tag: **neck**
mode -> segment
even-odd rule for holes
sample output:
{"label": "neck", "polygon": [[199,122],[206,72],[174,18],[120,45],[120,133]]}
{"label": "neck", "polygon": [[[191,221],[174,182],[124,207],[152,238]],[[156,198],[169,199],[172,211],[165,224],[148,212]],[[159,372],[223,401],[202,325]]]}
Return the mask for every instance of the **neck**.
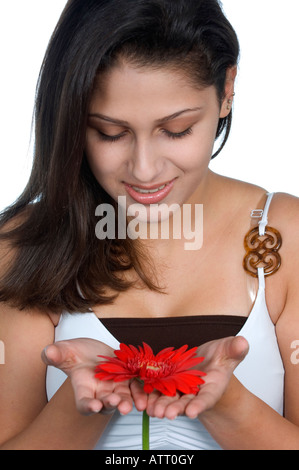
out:
{"label": "neck", "polygon": [[148,247],[159,247],[163,250],[169,251],[174,249],[197,250],[201,248],[203,239],[203,216],[209,213],[213,206],[214,182],[216,175],[209,170],[196,190],[188,200],[182,207],[178,207],[174,212],[170,211],[168,216],[161,221],[146,223],[140,223],[138,227],[138,231],[141,243]]}

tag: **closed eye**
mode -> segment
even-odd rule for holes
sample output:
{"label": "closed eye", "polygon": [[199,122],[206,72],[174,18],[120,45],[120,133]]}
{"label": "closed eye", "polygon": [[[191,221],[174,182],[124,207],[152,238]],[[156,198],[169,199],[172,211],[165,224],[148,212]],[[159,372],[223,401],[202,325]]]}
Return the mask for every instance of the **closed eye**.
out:
{"label": "closed eye", "polygon": [[[174,133],[166,129],[162,129],[162,132],[168,137],[172,139],[179,139],[192,134],[192,131],[193,132],[191,127],[190,127],[185,130],[179,133]],[[104,133],[100,131],[98,131],[101,140],[108,142],[115,142],[119,141],[122,137],[124,137],[126,133],[125,131],[119,134],[111,136]]]}
{"label": "closed eye", "polygon": [[174,133],[169,131],[165,129],[164,129],[161,131],[169,137],[169,138],[174,139],[179,139],[184,137],[188,135],[191,135],[192,133],[193,132],[191,127],[190,127],[185,130],[179,133]]}
{"label": "closed eye", "polygon": [[100,131],[98,131],[99,137],[100,135],[101,140],[108,142],[116,142],[122,138],[125,134],[125,132],[123,132],[119,134],[111,136],[112,135],[108,135]]}

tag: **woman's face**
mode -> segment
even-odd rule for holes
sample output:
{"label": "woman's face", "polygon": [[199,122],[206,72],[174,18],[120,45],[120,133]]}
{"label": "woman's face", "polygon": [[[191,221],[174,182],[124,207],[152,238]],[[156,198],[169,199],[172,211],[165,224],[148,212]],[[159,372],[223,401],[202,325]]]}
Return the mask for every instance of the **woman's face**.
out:
{"label": "woman's face", "polygon": [[195,194],[203,188],[214,144],[219,118],[228,115],[227,101],[220,110],[215,87],[209,87],[200,89],[192,86],[182,73],[166,68],[157,69],[144,67],[140,68],[124,62],[103,75],[94,92],[89,111],[86,146],[86,154],[93,173],[99,183],[112,198],[117,201],[119,196],[125,196],[127,209],[132,204],[143,204],[149,211],[150,205],[175,204],[183,205],[191,202]]}

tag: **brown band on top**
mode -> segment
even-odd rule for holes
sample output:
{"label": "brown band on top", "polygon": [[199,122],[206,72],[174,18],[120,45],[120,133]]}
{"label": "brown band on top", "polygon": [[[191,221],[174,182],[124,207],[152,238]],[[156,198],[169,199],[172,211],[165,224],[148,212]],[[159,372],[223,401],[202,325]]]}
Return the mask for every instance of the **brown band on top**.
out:
{"label": "brown band on top", "polygon": [[162,348],[171,347],[178,348],[186,344],[191,348],[200,346],[200,345],[213,340],[231,336],[236,336],[240,331],[246,322],[247,318],[242,316],[210,315],[206,316],[167,317],[159,318],[106,318],[100,320],[107,329],[119,342],[138,346],[145,342],[151,346],[155,353],[159,352]]}

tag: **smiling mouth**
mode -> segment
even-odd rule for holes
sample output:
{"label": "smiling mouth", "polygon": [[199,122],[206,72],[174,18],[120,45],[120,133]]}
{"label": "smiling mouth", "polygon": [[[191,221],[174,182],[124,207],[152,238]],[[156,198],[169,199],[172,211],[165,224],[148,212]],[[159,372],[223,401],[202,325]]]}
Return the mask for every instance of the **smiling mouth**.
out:
{"label": "smiling mouth", "polygon": [[153,194],[158,192],[159,191],[164,189],[169,183],[165,183],[167,184],[162,185],[159,187],[155,189],[146,189],[138,187],[131,185],[130,185],[134,190],[135,191],[141,194]]}
{"label": "smiling mouth", "polygon": [[125,182],[125,185],[132,188],[136,191],[142,193],[153,193],[159,191],[163,189],[168,185],[172,184],[176,178],[172,178],[174,179],[168,181],[164,183],[157,184],[149,186],[141,185],[136,185],[128,183]]}
{"label": "smiling mouth", "polygon": [[125,186],[128,193],[135,201],[144,204],[152,204],[157,203],[164,199],[168,195],[172,189],[176,178],[168,182],[162,184],[152,185],[151,187],[147,187],[125,183]]}

